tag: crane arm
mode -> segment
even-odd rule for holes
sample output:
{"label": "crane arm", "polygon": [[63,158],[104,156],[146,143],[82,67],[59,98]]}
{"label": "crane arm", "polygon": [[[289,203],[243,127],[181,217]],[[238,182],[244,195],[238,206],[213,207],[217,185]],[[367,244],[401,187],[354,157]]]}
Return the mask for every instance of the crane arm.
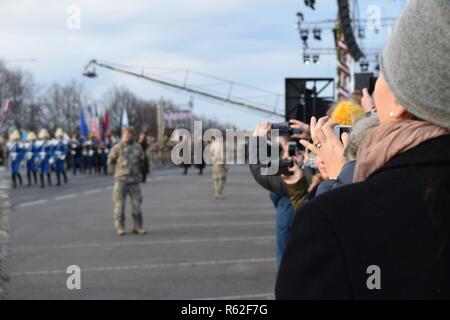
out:
{"label": "crane arm", "polygon": [[97,66],[132,76],[150,81],[161,85],[188,92],[208,98],[218,101],[232,104],[251,110],[267,114],[274,116],[284,117],[284,114],[274,111],[272,111],[262,107],[232,99],[229,97],[226,98],[200,90],[185,85],[181,85],[134,72],[126,69],[116,67],[105,63],[99,62],[96,60],[91,60],[86,66],[85,71],[83,75],[92,78],[96,77],[97,75],[94,67]]}

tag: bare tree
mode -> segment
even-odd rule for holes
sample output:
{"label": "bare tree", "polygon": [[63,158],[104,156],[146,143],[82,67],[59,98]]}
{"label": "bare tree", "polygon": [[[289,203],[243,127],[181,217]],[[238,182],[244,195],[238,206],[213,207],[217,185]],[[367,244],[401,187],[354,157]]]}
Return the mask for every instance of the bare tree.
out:
{"label": "bare tree", "polygon": [[32,75],[19,69],[8,69],[0,62],[0,99],[10,99],[10,106],[6,118],[5,125],[6,129],[10,129],[14,128],[21,129],[25,128],[31,120],[30,117],[30,107],[34,101],[36,87]]}
{"label": "bare tree", "polygon": [[103,98],[103,102],[110,115],[110,123],[111,131],[116,134],[120,134],[122,119],[122,115],[125,109],[128,115],[129,123],[138,131],[143,130],[146,126],[153,133],[156,135],[156,101],[146,101],[139,98],[127,88],[123,87],[113,87],[107,91]]}
{"label": "bare tree", "polygon": [[40,100],[43,110],[43,117],[49,130],[53,131],[60,127],[67,132],[72,133],[77,131],[79,124],[80,107],[87,104],[87,97],[84,91],[82,84],[74,80],[64,85],[57,83],[53,83],[47,90]]}
{"label": "bare tree", "polygon": [[[36,131],[43,127],[52,132],[59,127],[69,133],[78,132],[80,109],[83,105],[93,107],[93,103],[89,104],[89,98],[82,84],[74,80],[64,84],[55,82],[48,88],[39,91],[31,73],[25,72],[20,69],[9,69],[0,60],[0,101],[6,98],[10,100],[10,108],[7,114],[4,129],[9,130],[13,128]],[[146,128],[152,136],[157,136],[157,104],[163,102],[165,110],[178,111],[179,107],[169,100],[162,100],[158,102],[154,100],[145,100],[138,97],[128,88],[113,86],[104,95],[101,102],[105,110],[109,112],[110,130],[116,135],[120,134],[123,110],[127,111],[129,122],[138,132]],[[214,128],[224,129],[232,126],[222,124],[218,121],[209,119],[205,117],[194,117],[195,120],[203,120],[203,129]]]}

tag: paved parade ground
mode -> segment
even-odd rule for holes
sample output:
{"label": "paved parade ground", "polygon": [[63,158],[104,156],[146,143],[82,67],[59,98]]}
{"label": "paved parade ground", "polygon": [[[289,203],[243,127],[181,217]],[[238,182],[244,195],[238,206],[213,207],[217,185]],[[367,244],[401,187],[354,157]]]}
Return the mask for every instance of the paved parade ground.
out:
{"label": "paved parade ground", "polygon": [[[113,181],[112,177],[69,176],[70,180],[67,186],[42,189],[35,187],[24,187],[11,191],[11,203],[13,207],[10,214],[11,250],[7,264],[10,280],[8,287],[8,299],[239,299],[272,299],[276,274],[275,259],[275,213],[267,193],[254,183],[247,167],[231,166],[225,191],[226,200],[215,200],[212,195],[212,185],[210,169],[201,177],[193,167],[187,176],[183,176],[179,168],[156,171],[146,184],[141,185],[144,197],[143,210],[145,228],[149,231],[145,236],[129,235],[131,225],[130,206],[127,202],[127,235],[120,237],[115,235],[113,227],[111,194]],[[81,267],[81,290],[70,290],[66,288],[67,268],[70,264]]]}

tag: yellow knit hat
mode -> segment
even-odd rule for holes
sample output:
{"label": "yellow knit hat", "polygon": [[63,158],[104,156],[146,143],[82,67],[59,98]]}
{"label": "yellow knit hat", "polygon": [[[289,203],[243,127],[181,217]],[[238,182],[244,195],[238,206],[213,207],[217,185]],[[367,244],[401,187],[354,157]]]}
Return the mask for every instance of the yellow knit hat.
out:
{"label": "yellow knit hat", "polygon": [[351,125],[359,119],[364,116],[364,111],[362,107],[349,100],[341,100],[336,106],[331,114],[332,121],[338,125]]}

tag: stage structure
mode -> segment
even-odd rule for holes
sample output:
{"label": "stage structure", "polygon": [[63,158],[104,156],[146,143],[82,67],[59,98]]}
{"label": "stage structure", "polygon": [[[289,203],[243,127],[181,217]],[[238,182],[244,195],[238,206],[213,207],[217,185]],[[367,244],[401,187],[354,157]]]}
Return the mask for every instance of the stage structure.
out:
{"label": "stage structure", "polygon": [[286,120],[295,119],[308,123],[309,123],[312,116],[320,117],[325,116],[330,104],[334,103],[335,95],[335,80],[332,78],[287,78],[285,82]]}

